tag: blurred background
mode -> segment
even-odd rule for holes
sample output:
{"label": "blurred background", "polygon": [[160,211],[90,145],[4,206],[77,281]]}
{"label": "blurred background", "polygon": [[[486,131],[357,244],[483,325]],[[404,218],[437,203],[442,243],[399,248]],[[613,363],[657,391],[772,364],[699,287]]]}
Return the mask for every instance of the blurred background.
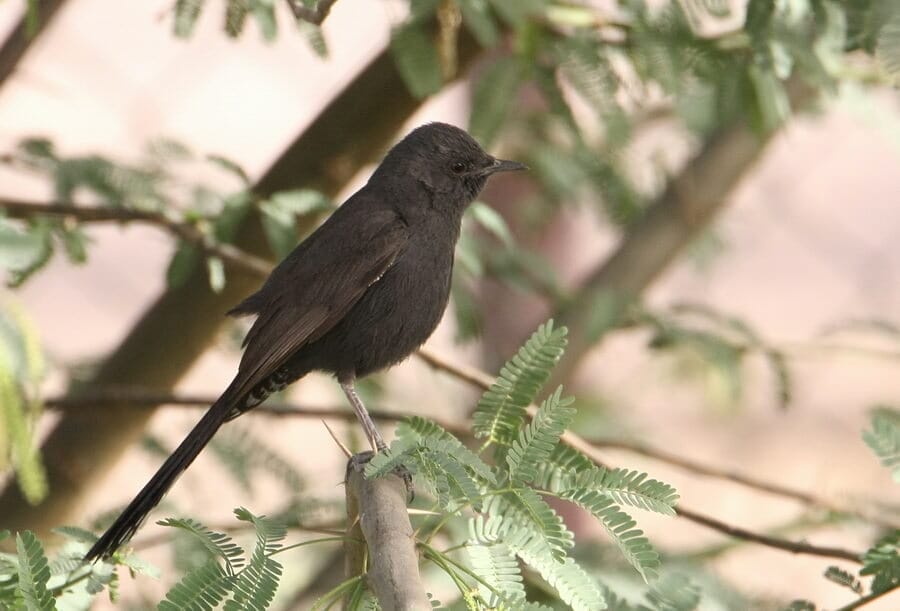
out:
{"label": "blurred background", "polygon": [[[259,263],[280,257],[365,180],[385,150],[416,124],[438,120],[468,128],[493,154],[529,163],[529,174],[495,178],[467,216],[457,258],[452,305],[426,348],[448,362],[493,372],[550,316],[570,329],[570,346],[553,379],[577,399],[576,432],[595,442],[607,463],[641,470],[678,488],[682,506],[734,528],[861,553],[900,523],[898,488],[862,435],[878,425],[895,426],[900,382],[900,211],[900,12],[894,2],[668,0],[629,2],[337,0],[320,27],[294,18],[286,2],[0,1],[0,151],[0,262],[9,272],[2,294],[5,379],[13,379],[32,444],[23,443],[6,415],[3,450],[9,473],[0,501],[0,528],[33,530],[50,542],[52,526],[98,527],[128,501],[203,412],[186,404],[214,399],[235,372],[244,323],[226,322],[222,313],[259,285]],[[153,519],[185,513],[212,525],[227,524],[236,505],[273,515],[288,506],[300,521],[333,525],[342,513],[344,459],[319,419],[253,413],[228,426],[178,483]],[[776,609],[803,598],[829,610],[850,603],[859,595],[822,576],[830,565],[856,574],[860,566],[846,560],[776,549],[692,520],[633,512],[664,561],[702,586],[702,609]],[[365,384],[368,402],[387,412],[422,414],[465,427],[479,390],[416,357]],[[191,560],[163,528],[149,523],[133,541],[144,557],[163,569],[161,579],[122,577],[119,607],[139,609],[153,606]],[[326,584],[340,582],[340,547],[304,548],[290,556],[275,608],[308,609]],[[578,542],[576,556],[600,581],[627,596],[640,591],[639,578],[612,551],[604,531],[574,508],[559,506]],[[325,376],[310,375],[277,401],[344,411],[339,387]],[[354,423],[338,416],[328,420],[347,443],[363,446]],[[887,594],[866,608],[897,609],[900,597]],[[51,205],[108,210],[92,219]],[[12,386],[4,386],[5,411],[13,410]]]}

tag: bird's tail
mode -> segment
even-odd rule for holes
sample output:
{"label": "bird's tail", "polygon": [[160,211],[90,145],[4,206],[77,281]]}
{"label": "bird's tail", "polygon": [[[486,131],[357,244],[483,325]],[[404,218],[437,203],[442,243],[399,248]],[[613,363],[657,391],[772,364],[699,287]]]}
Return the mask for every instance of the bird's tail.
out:
{"label": "bird's tail", "polygon": [[152,509],[156,506],[182,473],[195,459],[226,420],[235,401],[230,392],[226,391],[211,407],[183,441],[115,521],[86,554],[85,560],[90,561],[111,556],[120,546],[130,540]]}

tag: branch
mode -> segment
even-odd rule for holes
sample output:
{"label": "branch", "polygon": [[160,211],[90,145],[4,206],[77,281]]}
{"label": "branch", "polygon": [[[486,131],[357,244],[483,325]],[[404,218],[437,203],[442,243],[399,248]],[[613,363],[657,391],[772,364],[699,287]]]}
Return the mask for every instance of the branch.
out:
{"label": "branch", "polygon": [[[551,387],[571,377],[581,360],[611,326],[617,322],[627,306],[645,290],[695,237],[711,223],[727,202],[730,194],[746,173],[761,156],[774,133],[757,134],[740,121],[722,127],[705,142],[697,153],[627,232],[614,252],[591,272],[581,287],[552,317],[570,328],[569,345],[553,375]],[[793,107],[806,107],[815,93],[795,77],[785,85]]]}
{"label": "branch", "polygon": [[606,439],[590,439],[593,447],[617,450],[633,453],[678,467],[687,471],[701,475],[728,481],[759,491],[797,501],[805,505],[837,514],[855,517],[887,529],[900,529],[900,525],[863,509],[846,507],[810,493],[798,490],[785,486],[768,482],[736,472],[707,465],[646,445],[627,441]]}
{"label": "branch", "polygon": [[316,25],[321,25],[328,15],[332,7],[338,0],[319,0],[315,8],[306,7],[301,0],[287,0],[287,3],[296,19],[306,21]]}
{"label": "branch", "polygon": [[853,611],[862,607],[875,600],[892,592],[898,588],[900,588],[900,581],[897,581],[888,588],[879,592],[874,592],[855,601],[836,610],[837,611]]}
{"label": "branch", "polygon": [[[370,452],[350,458],[347,469],[346,486],[348,523],[352,525],[347,535],[353,537],[353,529],[358,529],[364,537],[368,548],[367,581],[383,609],[418,611],[430,611],[432,608],[419,572],[414,536],[407,509],[407,485],[403,478],[393,473],[378,478],[366,479],[362,471]],[[354,548],[348,550],[347,559],[355,559],[355,565],[364,565],[364,553],[355,545],[347,543]],[[354,574],[360,574],[360,566],[347,565]]]}
{"label": "branch", "polygon": [[841,548],[817,546],[802,542],[796,542],[755,532],[739,527],[733,526],[721,521],[685,508],[680,503],[676,508],[677,515],[691,521],[735,538],[798,554],[812,555],[835,558],[861,564],[861,554]]}
{"label": "branch", "polygon": [[28,11],[32,10],[30,6],[25,8],[26,13],[7,37],[0,48],[0,86],[11,76],[29,48],[46,28],[66,0],[37,0],[36,5],[36,23],[30,23]]}
{"label": "branch", "polygon": [[195,244],[208,254],[219,258],[237,268],[256,275],[266,276],[273,268],[268,261],[244,251],[230,244],[222,243],[213,243],[205,234],[192,224],[176,221],[159,212],[122,208],[90,206],[81,206],[69,203],[37,203],[0,199],[0,209],[10,218],[25,220],[38,216],[48,216],[74,220],[80,222],[104,223],[109,222],[119,223],[140,222],[156,226],[188,242]]}
{"label": "branch", "polygon": [[[860,563],[861,554],[840,548],[824,547],[773,537],[730,525],[726,523],[703,515],[688,509],[679,504],[676,508],[677,514],[685,519],[735,538],[760,544],[798,554],[805,554],[837,558]],[[417,355],[430,365],[482,390],[489,390],[494,378],[488,374],[473,367],[455,364],[441,357],[432,351],[422,348]],[[583,453],[599,466],[606,466],[606,462],[592,443],[570,431],[565,431],[561,437],[563,443]],[[538,408],[534,404],[528,407],[529,416],[533,418]]]}

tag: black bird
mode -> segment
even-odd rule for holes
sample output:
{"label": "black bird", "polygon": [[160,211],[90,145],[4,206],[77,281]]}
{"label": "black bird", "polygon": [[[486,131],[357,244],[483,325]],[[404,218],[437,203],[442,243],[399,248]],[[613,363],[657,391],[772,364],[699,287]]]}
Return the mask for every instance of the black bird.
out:
{"label": "black bird", "polygon": [[144,519],[224,423],[257,406],[269,396],[314,370],[335,374],[376,452],[386,447],[355,390],[353,380],[402,361],[428,339],[441,318],[448,301],[455,250],[463,213],[495,172],[525,169],[523,164],[490,157],[466,131],[444,123],[430,123],[414,130],[390,150],[365,186],[353,195],[273,270],[261,289],[230,310],[228,314],[257,316],[244,341],[245,348],[236,377],[169,458],[86,555],[86,561],[109,556],[132,537]]}

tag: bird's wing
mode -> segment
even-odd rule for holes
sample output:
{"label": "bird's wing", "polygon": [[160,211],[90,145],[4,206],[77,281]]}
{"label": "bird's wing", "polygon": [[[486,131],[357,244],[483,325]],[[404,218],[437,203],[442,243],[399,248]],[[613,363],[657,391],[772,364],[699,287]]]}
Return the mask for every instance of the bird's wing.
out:
{"label": "bird's wing", "polygon": [[353,206],[342,213],[340,209],[277,268],[259,294],[261,303],[257,319],[248,334],[237,378],[231,389],[239,396],[245,394],[278,369],[290,356],[304,345],[319,338],[339,322],[372,284],[378,281],[393,264],[406,246],[409,235],[408,227],[401,217],[389,210],[366,210],[364,206]]}

